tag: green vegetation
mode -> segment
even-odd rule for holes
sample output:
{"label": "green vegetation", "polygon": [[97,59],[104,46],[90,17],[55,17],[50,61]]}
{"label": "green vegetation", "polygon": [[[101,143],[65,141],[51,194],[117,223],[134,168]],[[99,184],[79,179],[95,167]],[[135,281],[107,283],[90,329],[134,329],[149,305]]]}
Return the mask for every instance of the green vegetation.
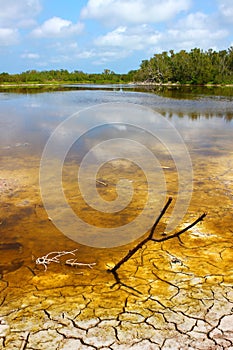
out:
{"label": "green vegetation", "polygon": [[217,52],[211,49],[204,51],[198,48],[194,48],[189,52],[182,50],[175,54],[173,50],[156,54],[148,60],[143,60],[138,70],[131,71],[126,74],[117,74],[110,70],[106,69],[100,74],[90,74],[76,70],[72,72],[63,69],[59,70],[41,71],[31,70],[18,74],[9,74],[4,72],[0,74],[0,84],[46,84],[83,83],[102,84],[109,83],[113,84],[134,82],[138,82],[160,84],[190,84],[194,85],[215,84],[233,84],[233,46],[228,49]]}
{"label": "green vegetation", "polygon": [[0,74],[0,84],[49,84],[78,83],[96,83],[94,84],[113,83],[127,83],[130,75],[128,74],[117,74],[107,69],[105,69],[103,73],[99,74],[91,74],[85,73],[81,71],[68,72],[68,70],[59,70],[41,71],[31,70],[18,74],[9,74],[4,72]]}
{"label": "green vegetation", "polygon": [[155,54],[151,59],[142,61],[140,68],[135,74],[134,79],[138,81],[142,81],[150,83],[174,83],[199,85],[208,84],[233,84],[233,47],[228,48],[230,49],[217,52],[210,49],[205,52],[197,48],[192,49],[189,53],[184,50],[174,54],[174,51],[164,52],[160,54]]}

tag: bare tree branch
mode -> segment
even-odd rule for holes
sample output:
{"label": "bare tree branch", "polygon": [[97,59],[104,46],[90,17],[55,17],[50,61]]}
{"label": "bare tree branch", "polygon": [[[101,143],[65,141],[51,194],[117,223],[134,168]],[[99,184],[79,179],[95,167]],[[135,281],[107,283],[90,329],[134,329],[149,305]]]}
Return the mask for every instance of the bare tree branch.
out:
{"label": "bare tree branch", "polygon": [[160,214],[153,225],[147,237],[145,238],[139,243],[122,258],[112,269],[108,269],[107,271],[112,273],[116,281],[116,282],[113,286],[117,285],[115,284],[120,284],[137,292],[137,293],[141,293],[132,287],[128,286],[120,280],[117,270],[126,262],[141,248],[149,241],[158,242],[163,242],[173,238],[178,238],[180,241],[180,236],[205,218],[207,214],[205,212],[192,223],[183,229],[169,236],[166,236],[158,239],[154,238],[153,237],[156,228],[162,218],[166,212],[172,201],[172,200],[171,196],[167,201]]}
{"label": "bare tree branch", "polygon": [[176,233],[172,235],[165,237],[159,239],[151,238],[152,241],[157,242],[161,242],[177,237],[177,238],[182,234],[187,231],[194,226],[199,222],[203,220],[207,215],[207,213],[204,213],[199,217],[192,223],[183,229]]}
{"label": "bare tree branch", "polygon": [[150,240],[152,240],[152,239],[155,229],[171,203],[172,199],[171,197],[170,197],[162,210],[160,214],[153,225],[149,234],[149,235],[136,246],[131,250],[129,251],[127,255],[116,264],[113,268],[108,270],[108,271],[113,273],[114,272],[124,263],[130,259],[140,248]]}

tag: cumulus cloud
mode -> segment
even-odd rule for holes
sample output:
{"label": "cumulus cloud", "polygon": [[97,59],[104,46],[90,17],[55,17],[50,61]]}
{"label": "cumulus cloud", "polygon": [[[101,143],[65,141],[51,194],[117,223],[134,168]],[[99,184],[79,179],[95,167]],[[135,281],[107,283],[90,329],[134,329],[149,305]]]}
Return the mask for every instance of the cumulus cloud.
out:
{"label": "cumulus cloud", "polygon": [[10,27],[13,25],[18,27],[19,26],[24,26],[29,24],[34,23],[32,19],[41,11],[41,7],[40,0],[6,0],[0,0],[0,9],[1,7],[0,16],[0,22],[2,27]]}
{"label": "cumulus cloud", "polygon": [[8,46],[18,44],[20,36],[20,28],[23,28],[31,26],[35,24],[34,18],[41,10],[40,0],[0,0],[0,46]]}
{"label": "cumulus cloud", "polygon": [[228,34],[227,30],[219,28],[211,17],[201,12],[191,13],[186,17],[178,21],[177,24],[167,31],[167,32],[164,36],[164,41],[169,43],[170,48],[173,42],[173,48],[182,49],[190,49],[196,47],[200,47],[204,49],[207,49],[214,46],[219,42],[224,39],[225,39]]}
{"label": "cumulus cloud", "polygon": [[170,19],[174,17],[182,11],[188,10],[191,5],[191,0],[89,0],[86,6],[82,9],[81,16],[83,18],[92,18],[106,22],[113,25],[120,25],[128,23],[151,23],[162,22]]}
{"label": "cumulus cloud", "polygon": [[121,26],[103,36],[99,36],[95,41],[96,46],[115,47],[136,50],[141,50],[148,46],[157,44],[162,35],[159,32],[152,29],[147,25],[142,25],[138,26],[129,28],[125,26]]}
{"label": "cumulus cloud", "polygon": [[5,28],[0,28],[0,46],[8,46],[13,45],[18,43],[19,39],[19,34],[17,29]]}
{"label": "cumulus cloud", "polygon": [[184,49],[189,50],[195,47],[200,47],[204,49],[215,48],[227,37],[228,33],[226,29],[219,28],[216,24],[213,17],[210,16],[201,12],[195,12],[183,17],[168,28],[162,31],[154,30],[154,26],[146,24],[139,25],[121,26],[107,33],[96,38],[94,42],[97,50],[100,49],[102,53],[101,62],[113,61],[115,59],[129,56],[136,51],[142,51],[145,58],[152,54],[167,50],[173,49],[177,51]]}
{"label": "cumulus cloud", "polygon": [[76,34],[80,34],[82,32],[83,28],[83,24],[81,23],[73,24],[71,21],[63,19],[59,17],[52,17],[44,22],[41,26],[39,26],[32,31],[32,35],[35,37],[39,38],[46,37],[65,37]]}

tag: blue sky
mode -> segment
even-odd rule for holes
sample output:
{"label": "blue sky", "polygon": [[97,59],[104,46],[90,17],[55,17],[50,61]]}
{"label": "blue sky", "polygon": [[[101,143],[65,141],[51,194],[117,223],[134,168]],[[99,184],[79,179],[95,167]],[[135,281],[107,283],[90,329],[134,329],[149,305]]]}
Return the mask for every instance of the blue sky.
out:
{"label": "blue sky", "polygon": [[16,73],[32,69],[41,70],[59,69],[80,70],[87,72],[101,72],[105,69],[110,69],[117,73],[124,73],[134,69],[138,69],[142,60],[150,58],[153,54],[172,49],[177,52],[183,49],[188,51],[196,46],[205,50],[211,48],[218,50],[226,49],[233,45],[233,0],[68,0],[0,0],[0,72]]}

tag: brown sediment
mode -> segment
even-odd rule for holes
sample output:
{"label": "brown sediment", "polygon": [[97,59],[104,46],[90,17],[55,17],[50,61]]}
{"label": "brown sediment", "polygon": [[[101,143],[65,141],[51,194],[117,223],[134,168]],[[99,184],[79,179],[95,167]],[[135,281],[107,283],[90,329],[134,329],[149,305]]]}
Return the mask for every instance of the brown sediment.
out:
{"label": "brown sediment", "polygon": [[[114,276],[107,273],[107,269],[111,268],[135,246],[135,242],[122,247],[107,249],[98,249],[82,246],[66,238],[49,220],[40,198],[38,172],[38,163],[32,159],[31,166],[25,167],[23,160],[18,160],[18,170],[7,169],[1,170],[1,179],[13,178],[17,186],[13,194],[5,192],[1,198],[0,226],[1,230],[0,247],[1,257],[0,302],[1,308],[0,315],[11,329],[5,333],[0,322],[0,343],[2,347],[11,350],[22,347],[32,349],[144,349],[231,349],[233,345],[233,288],[233,272],[232,268],[233,250],[232,236],[233,164],[232,154],[216,157],[208,156],[208,164],[203,154],[194,159],[194,189],[189,209],[179,229],[190,224],[201,212],[208,212],[207,218],[181,237],[181,242],[177,239],[156,243],[149,241],[121,266],[120,272],[122,281],[141,293],[120,285],[111,288],[115,281]],[[97,262],[93,269],[56,264],[51,264],[45,273],[43,267],[36,266],[34,259],[51,251],[73,250],[77,248],[78,262]],[[139,213],[146,199],[141,197],[147,190],[139,170],[134,172],[137,184],[134,200],[122,217],[115,215],[106,219],[109,225],[115,220],[119,219],[118,225]],[[74,183],[70,183],[64,174],[64,189],[68,198],[71,193],[70,202],[78,213],[84,206]],[[103,170],[99,178],[109,186],[99,186],[98,190],[104,198],[115,199],[115,181]],[[170,193],[175,195],[177,188],[176,177],[170,169],[165,170]],[[83,216],[88,222],[97,221],[98,225],[103,225],[103,218],[96,212],[85,210]],[[164,223],[162,221],[157,238],[161,238]],[[70,166],[68,173],[77,171]]]}

